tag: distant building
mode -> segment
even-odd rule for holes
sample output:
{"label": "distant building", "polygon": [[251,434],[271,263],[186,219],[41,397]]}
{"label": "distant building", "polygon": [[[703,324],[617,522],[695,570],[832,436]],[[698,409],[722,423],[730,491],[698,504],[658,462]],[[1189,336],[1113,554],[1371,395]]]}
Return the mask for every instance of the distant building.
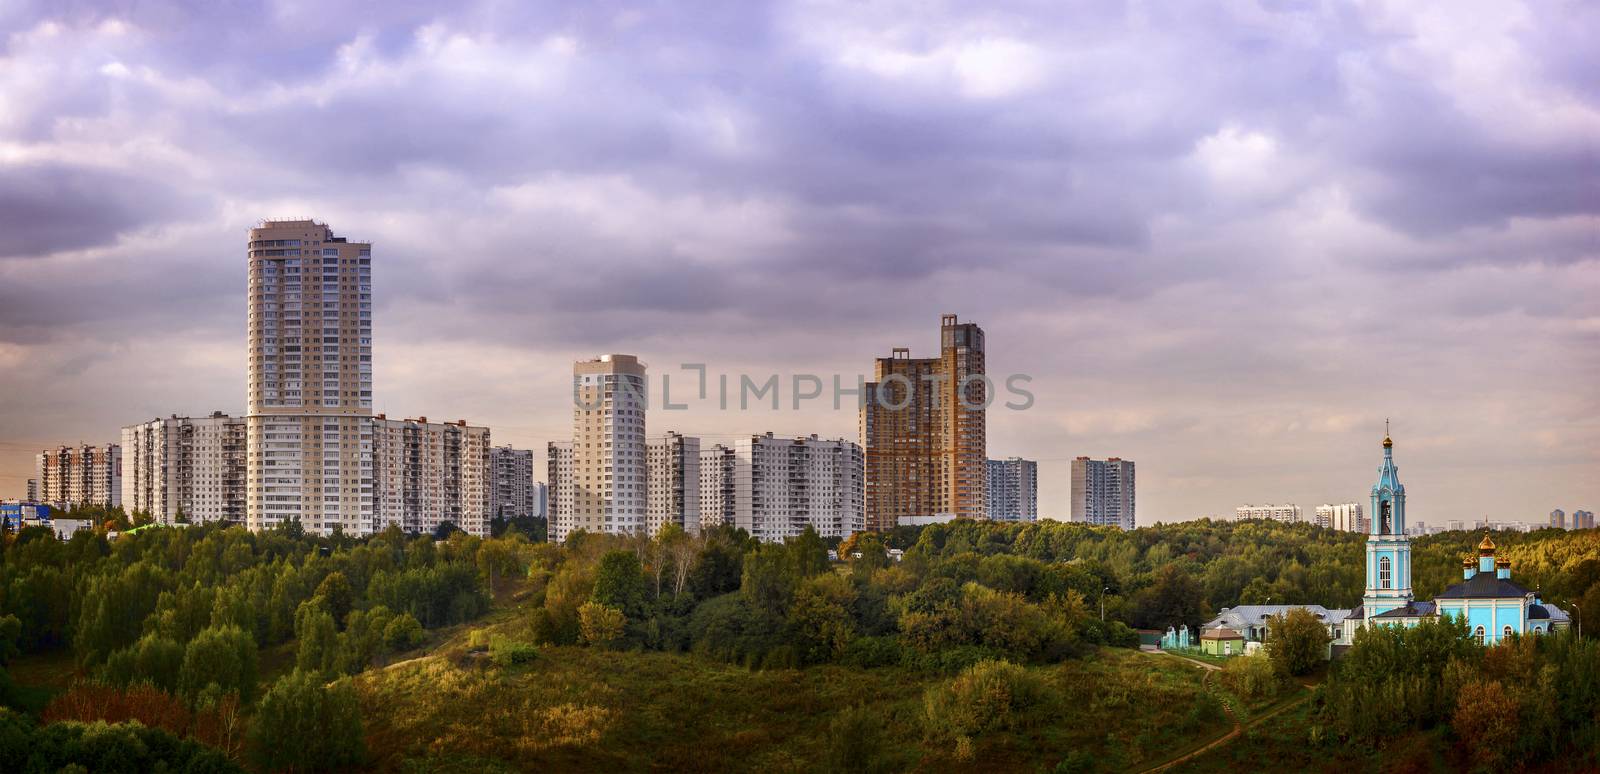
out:
{"label": "distant building", "polygon": [[1566,513],[1561,509],[1558,508],[1551,511],[1549,515],[1549,526],[1558,529],[1567,529],[1568,525],[1566,521]]}
{"label": "distant building", "polygon": [[122,462],[120,445],[113,443],[101,446],[85,445],[75,447],[63,446],[41,452],[36,458],[38,496],[37,500],[60,509],[69,509],[78,505],[120,506],[122,497]]}
{"label": "distant building", "polygon": [[541,488],[534,479],[534,455],[532,450],[515,449],[509,445],[492,447],[489,452],[490,480],[490,518],[508,519],[542,516]]}
{"label": "distant building", "polygon": [[1071,521],[1101,526],[1114,526],[1126,530],[1134,529],[1136,522],[1135,462],[1115,457],[1104,460],[1093,460],[1087,457],[1078,457],[1072,462],[1071,497]]}
{"label": "distant building", "polygon": [[1320,527],[1350,532],[1366,532],[1369,528],[1363,506],[1357,502],[1338,504],[1324,504],[1317,507],[1315,513],[1316,522]]}
{"label": "distant building", "polygon": [[1576,510],[1572,515],[1572,529],[1595,529],[1595,515],[1592,511],[1584,510]]}
{"label": "distant building", "polygon": [[227,521],[242,524],[246,521],[246,463],[247,419],[214,412],[209,417],[168,417],[121,428],[124,473],[122,477],[122,503],[126,511],[147,513],[163,524],[173,524],[181,515],[193,523]]}
{"label": "distant building", "polygon": [[989,519],[998,521],[1029,522],[1037,520],[1037,462],[1016,457],[1003,460],[987,460],[986,495],[986,514]]}
{"label": "distant building", "polygon": [[425,417],[413,419],[389,419],[382,414],[364,421],[371,427],[372,464],[370,473],[374,492],[374,521],[367,529],[379,532],[393,525],[409,533],[432,532],[447,522],[474,536],[488,536],[490,515],[489,428],[469,425],[464,421],[432,423]]}
{"label": "distant building", "polygon": [[26,485],[26,500],[30,502],[37,502],[39,497],[39,486],[38,479],[34,478],[28,478]]}
{"label": "distant building", "polygon": [[960,518],[982,518],[985,512],[986,447],[985,334],[975,323],[960,323],[956,315],[943,315],[939,357],[911,359],[909,348],[893,348],[891,357],[875,359],[873,380],[865,384],[860,412],[860,434],[865,460],[867,530],[885,531],[894,527],[902,516],[950,513]]}
{"label": "distant building", "polygon": [[573,454],[571,441],[555,441],[547,443],[547,487],[546,496],[549,537],[552,542],[564,542],[570,523],[570,515],[574,506]]}
{"label": "distant building", "polygon": [[701,524],[701,476],[700,469],[701,445],[699,439],[668,431],[665,435],[647,438],[645,443],[647,492],[646,505],[646,528],[649,534],[656,535],[666,524],[676,524],[691,534],[698,534]]}
{"label": "distant building", "polygon": [[1214,618],[1202,625],[1202,632],[1220,627],[1226,627],[1240,634],[1246,642],[1265,642],[1268,638],[1273,620],[1281,617],[1291,610],[1302,609],[1309,611],[1323,625],[1331,639],[1337,639],[1341,633],[1343,620],[1349,614],[1350,610],[1329,609],[1320,605],[1306,604],[1283,604],[1279,605],[1243,605],[1232,608],[1222,608]]}
{"label": "distant building", "polygon": [[1269,504],[1264,506],[1248,505],[1236,508],[1236,520],[1259,519],[1268,519],[1288,523],[1297,523],[1302,521],[1302,511],[1300,506],[1294,504],[1282,505]]}
{"label": "distant building", "polygon": [[702,523],[733,524],[765,542],[779,541],[802,533],[808,525],[823,537],[846,537],[864,528],[862,457],[861,447],[846,440],[824,440],[817,437],[781,438],[769,433],[700,449],[700,488]]}
{"label": "distant building", "polygon": [[610,354],[573,364],[573,435],[570,443],[559,448],[552,442],[550,459],[552,496],[550,514],[551,541],[563,542],[574,529],[615,534],[630,534],[647,530],[646,395],[646,366],[631,354]]}

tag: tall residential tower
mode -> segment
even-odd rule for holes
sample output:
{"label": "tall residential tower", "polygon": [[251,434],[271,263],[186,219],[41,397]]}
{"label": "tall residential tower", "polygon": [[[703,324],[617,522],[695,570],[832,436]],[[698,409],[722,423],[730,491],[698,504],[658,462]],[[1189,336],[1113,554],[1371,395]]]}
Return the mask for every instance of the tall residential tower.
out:
{"label": "tall residential tower", "polygon": [[1134,462],[1114,457],[1106,460],[1093,460],[1087,457],[1077,457],[1072,464],[1071,495],[1071,521],[1101,526],[1115,526],[1125,530],[1135,529],[1136,521],[1136,494]]}
{"label": "tall residential tower", "polygon": [[367,534],[375,529],[370,418],[372,403],[372,298],[370,245],[338,237],[327,225],[308,220],[266,221],[249,232],[248,281],[247,525],[252,529],[266,529],[297,518],[306,530],[326,534],[338,527],[348,534]]}
{"label": "tall residential tower", "polygon": [[985,407],[987,402],[984,332],[974,323],[960,323],[955,315],[942,316],[940,356],[933,358],[911,358],[908,348],[894,348],[890,357],[875,360],[873,381],[865,384],[860,415],[860,433],[865,454],[866,530],[882,531],[894,528],[901,517],[949,514],[959,518],[981,518],[985,515],[986,445]]}
{"label": "tall residential tower", "polygon": [[573,529],[620,534],[644,531],[647,527],[647,483],[645,421],[647,398],[644,365],[633,355],[613,354],[573,364],[573,436],[571,444],[551,443],[549,459],[551,480],[550,537],[560,543]]}

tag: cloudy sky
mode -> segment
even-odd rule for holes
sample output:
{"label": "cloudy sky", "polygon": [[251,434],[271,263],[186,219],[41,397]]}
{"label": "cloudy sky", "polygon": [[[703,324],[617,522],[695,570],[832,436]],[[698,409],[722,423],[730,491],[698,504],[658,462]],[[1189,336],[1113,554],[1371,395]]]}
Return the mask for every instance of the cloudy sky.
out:
{"label": "cloudy sky", "polygon": [[[861,374],[896,345],[931,354],[941,312],[985,327],[991,373],[1032,375],[1033,409],[990,412],[990,455],[1039,458],[1045,515],[1065,515],[1071,457],[1118,455],[1138,461],[1141,523],[1228,512],[1244,503],[1364,500],[1379,461],[1384,417],[1392,417],[1412,520],[1538,519],[1553,508],[1600,507],[1600,52],[1600,5],[1580,2],[1035,2],[561,3],[88,2],[0,0],[0,496],[20,496],[36,451],[49,444],[115,440],[119,426],[174,412],[244,411],[245,231],[261,218],[311,216],[375,247],[377,410],[489,424],[496,440],[537,447],[569,433],[566,385],[572,359],[609,351],[638,353],[658,375],[700,361],[714,374]],[[720,411],[713,401],[649,416],[650,429],[719,435],[767,431],[855,437],[856,413],[819,402],[803,410]]]}

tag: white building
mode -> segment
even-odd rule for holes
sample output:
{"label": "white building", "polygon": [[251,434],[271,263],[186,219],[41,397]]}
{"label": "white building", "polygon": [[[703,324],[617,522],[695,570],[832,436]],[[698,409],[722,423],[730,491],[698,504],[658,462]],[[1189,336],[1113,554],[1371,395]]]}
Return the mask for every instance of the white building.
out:
{"label": "white building", "polygon": [[120,445],[114,443],[103,445],[63,446],[43,451],[36,457],[37,477],[37,501],[62,509],[69,509],[78,505],[120,506],[122,495],[122,462]]}
{"label": "white building", "polygon": [[700,439],[673,432],[649,438],[646,442],[647,515],[646,528],[650,535],[656,534],[667,524],[676,524],[692,534],[698,534],[701,524]]}
{"label": "white building", "polygon": [[778,541],[801,534],[808,525],[823,537],[846,537],[864,528],[863,454],[860,445],[844,440],[823,440],[814,435],[800,438],[778,438],[769,432],[702,449],[700,471],[703,524],[727,523],[743,529],[762,541]]}
{"label": "white building", "polygon": [[548,485],[546,497],[548,520],[547,528],[551,542],[563,542],[569,529],[565,525],[570,524],[570,516],[564,518],[559,514],[571,514],[574,505],[573,490],[573,454],[571,441],[554,441],[547,444],[547,469]]}
{"label": "white building", "polygon": [[1029,522],[1037,520],[1037,462],[1015,457],[1002,460],[986,460],[986,514],[989,519],[998,521]]}
{"label": "white building", "polygon": [[1072,464],[1071,495],[1071,521],[1102,526],[1114,526],[1126,530],[1134,529],[1136,524],[1136,486],[1134,462],[1115,457],[1104,460],[1093,460],[1087,457],[1077,457]]}
{"label": "white building", "polygon": [[369,422],[372,404],[372,306],[371,245],[338,238],[327,225],[308,220],[264,221],[248,234],[247,523],[252,530],[268,529],[289,520],[298,520],[308,532],[330,534],[336,527],[351,535],[365,534],[375,522]]}
{"label": "white building", "polygon": [[1268,504],[1263,506],[1247,505],[1236,508],[1236,520],[1259,519],[1268,519],[1288,523],[1297,523],[1303,520],[1301,507],[1293,504],[1283,505]]}
{"label": "white building", "polygon": [[1341,531],[1356,532],[1368,532],[1370,526],[1365,516],[1363,506],[1357,502],[1338,504],[1322,504],[1315,509],[1315,518],[1318,526]]}
{"label": "white building", "polygon": [[551,444],[551,540],[561,542],[572,530],[626,534],[647,530],[646,395],[646,367],[633,355],[613,354],[573,364],[573,437],[569,448],[570,472],[564,481],[555,477],[567,463],[557,461],[557,444]]}
{"label": "white building", "polygon": [[244,523],[246,516],[246,419],[215,412],[207,417],[186,417],[172,416],[121,428],[124,469],[122,480],[122,503],[127,512],[145,512],[164,524],[173,524],[181,514],[193,523],[220,521]]}
{"label": "white building", "polygon": [[515,449],[507,445],[494,447],[490,451],[491,480],[489,513],[491,518],[507,519],[544,516],[542,486],[534,480],[534,451]]}
{"label": "white building", "polygon": [[487,536],[490,504],[489,467],[490,432],[487,427],[471,426],[464,421],[431,424],[425,416],[415,419],[389,419],[381,414],[367,421],[372,457],[371,477],[374,491],[374,519],[367,529],[377,532],[394,525],[409,533],[430,533],[447,522],[474,536]]}

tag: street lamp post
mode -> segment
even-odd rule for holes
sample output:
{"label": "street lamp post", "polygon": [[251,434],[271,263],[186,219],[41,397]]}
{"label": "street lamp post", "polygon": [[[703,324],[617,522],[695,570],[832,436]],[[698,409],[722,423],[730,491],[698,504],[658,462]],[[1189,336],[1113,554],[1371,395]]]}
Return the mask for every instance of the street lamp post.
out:
{"label": "street lamp post", "polygon": [[[1103,587],[1100,599],[1100,619],[1103,624],[1105,619],[1104,606],[1104,598],[1105,594],[1109,589],[1108,585],[1107,587]],[[1581,621],[1580,623],[1580,634],[1581,632]]]}
{"label": "street lamp post", "polygon": [[1573,606],[1578,611],[1577,628],[1577,636],[1580,641],[1582,636],[1581,634],[1582,612],[1581,607],[1576,601],[1572,602]]}

